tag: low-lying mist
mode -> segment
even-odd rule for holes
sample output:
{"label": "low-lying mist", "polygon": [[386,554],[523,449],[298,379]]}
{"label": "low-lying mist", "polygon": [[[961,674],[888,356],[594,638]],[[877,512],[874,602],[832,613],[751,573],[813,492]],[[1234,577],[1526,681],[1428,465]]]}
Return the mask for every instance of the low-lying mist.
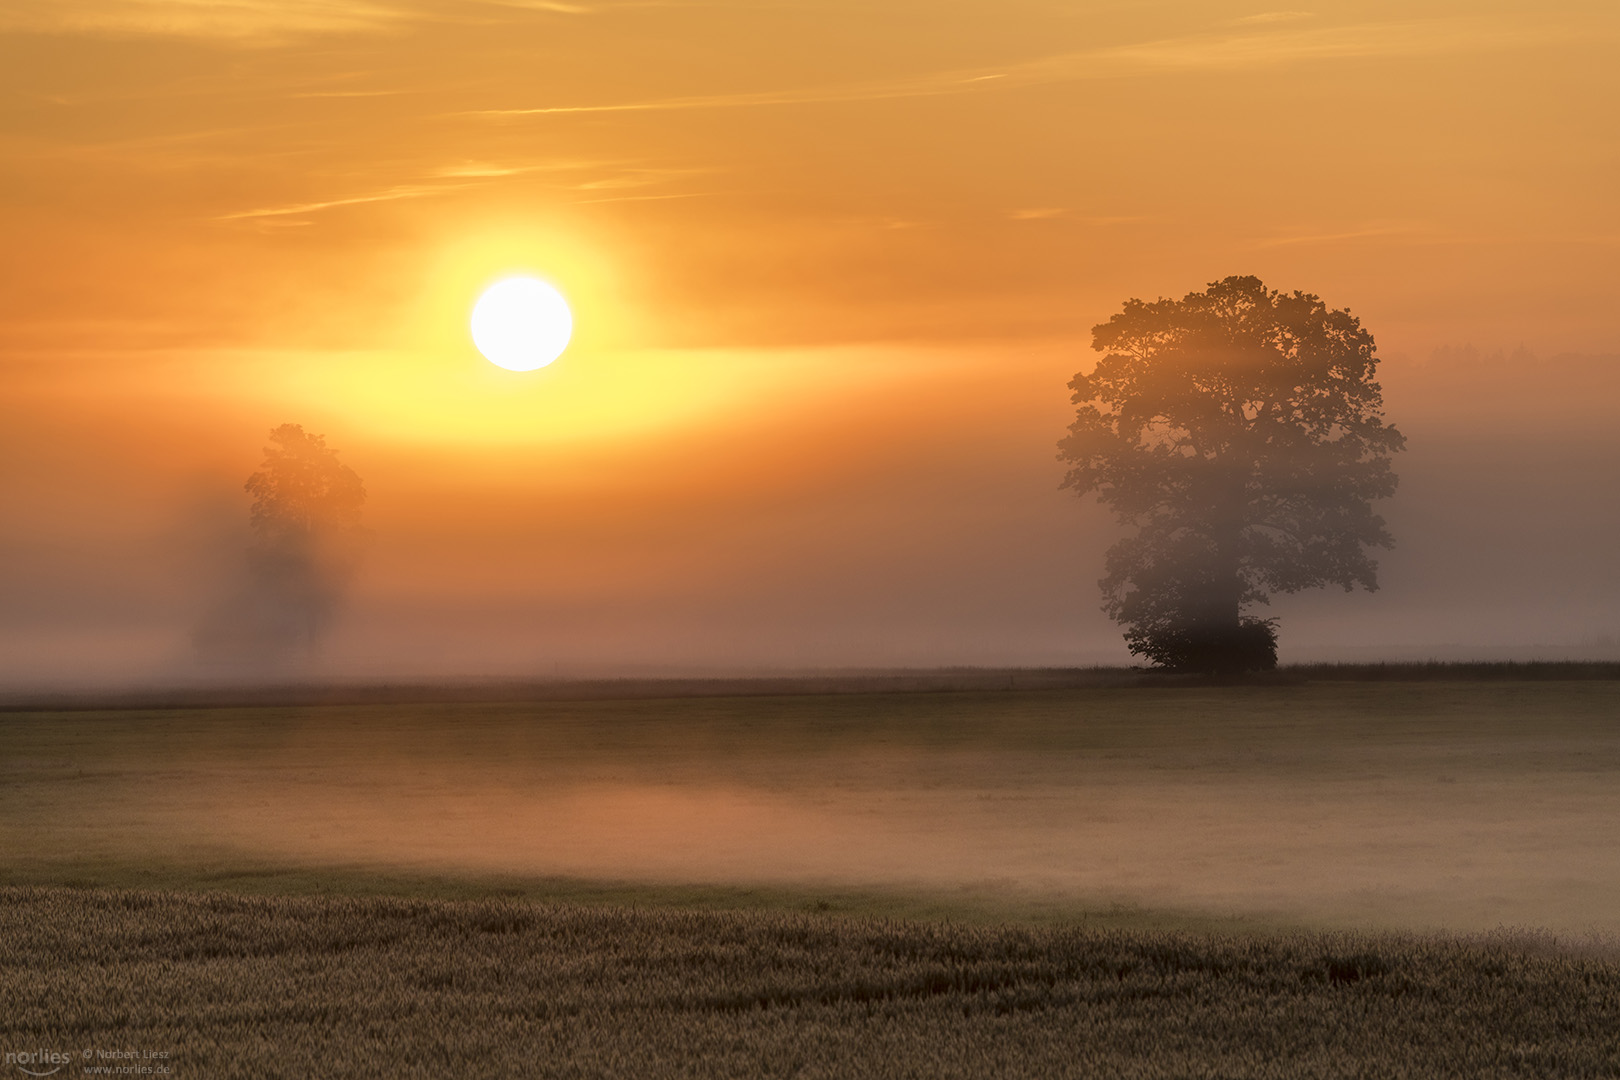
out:
{"label": "low-lying mist", "polygon": [[[956,371],[928,391],[911,382],[869,390],[838,416],[794,412],[617,446],[475,449],[385,442],[307,417],[192,416],[182,423],[139,414],[95,416],[22,410],[8,431],[0,587],[0,678],[13,686],[234,679],[423,678],[464,675],[552,676],[906,666],[1130,663],[1117,629],[1098,609],[1103,552],[1119,535],[1107,514],[1060,491],[1055,442],[1071,415],[1062,384],[1088,356],[1054,350],[985,378]],[[1381,368],[1389,417],[1408,435],[1396,497],[1381,504],[1397,546],[1380,557],[1379,592],[1284,595],[1262,614],[1281,618],[1281,660],[1620,656],[1620,502],[1620,437],[1608,412],[1620,389],[1620,358],[1480,354],[1456,349],[1423,362],[1391,358]],[[237,648],[227,664],[197,648],[198,627],[260,601],[244,557],[252,542],[243,480],[259,466],[267,426],[301,419],[365,479],[370,545],[332,600],[318,648]]]}
{"label": "low-lying mist", "polygon": [[8,807],[0,822],[10,872],[92,879],[135,866],[148,875],[338,868],[529,880],[560,877],[645,883],[860,887],[1040,900],[1077,911],[1115,903],[1336,925],[1479,929],[1508,925],[1620,932],[1612,898],[1620,884],[1611,831],[1620,806],[1620,737],[1613,728],[1620,683],[1339,684],[1199,691],[1111,690],[236,710],[10,716],[3,729]]}

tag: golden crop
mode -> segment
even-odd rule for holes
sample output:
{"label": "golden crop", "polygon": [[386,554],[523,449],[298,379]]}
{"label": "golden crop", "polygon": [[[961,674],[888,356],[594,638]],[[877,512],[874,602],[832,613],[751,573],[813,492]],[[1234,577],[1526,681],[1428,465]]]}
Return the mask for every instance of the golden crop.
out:
{"label": "golden crop", "polygon": [[12,887],[0,889],[0,1042],[6,1049],[45,1046],[167,1052],[175,1076],[238,1077],[762,1077],[1172,1076],[1277,1077],[1613,1076],[1620,1071],[1620,966],[1611,955],[1571,951],[1541,939],[1285,934],[1257,936],[905,922],[810,914],[596,908],[516,902],[297,897]]}

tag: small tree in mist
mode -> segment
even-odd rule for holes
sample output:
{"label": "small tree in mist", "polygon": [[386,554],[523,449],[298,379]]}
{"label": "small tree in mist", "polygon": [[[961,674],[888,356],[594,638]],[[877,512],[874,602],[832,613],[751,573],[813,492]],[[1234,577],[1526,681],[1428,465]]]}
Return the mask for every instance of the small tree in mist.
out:
{"label": "small tree in mist", "polygon": [[306,433],[301,425],[285,424],[272,430],[262,466],[243,485],[253,500],[249,516],[250,537],[245,577],[236,591],[198,633],[198,645],[206,654],[227,659],[274,659],[301,648],[312,652],[330,623],[358,561],[366,537],[359,520],[366,493],[361,478],[326,445],[323,436]]}
{"label": "small tree in mist", "polygon": [[1276,666],[1276,621],[1245,614],[1251,605],[1268,603],[1270,595],[1329,585],[1376,590],[1376,564],[1365,549],[1392,546],[1392,538],[1370,502],[1396,490],[1389,457],[1404,446],[1404,437],[1383,420],[1374,339],[1347,310],[1329,310],[1316,295],[1269,291],[1258,278],[1233,276],[1177,300],[1127,300],[1121,312],[1093,330],[1093,348],[1106,354],[1093,371],[1070,381],[1078,416],[1060,447],[1060,457],[1073,465],[1063,484],[1082,496],[1094,493],[1134,533],[1110,549],[1102,582],[1106,612],[1125,627],[1129,650],[1165,668],[1216,672],[1269,669]]}

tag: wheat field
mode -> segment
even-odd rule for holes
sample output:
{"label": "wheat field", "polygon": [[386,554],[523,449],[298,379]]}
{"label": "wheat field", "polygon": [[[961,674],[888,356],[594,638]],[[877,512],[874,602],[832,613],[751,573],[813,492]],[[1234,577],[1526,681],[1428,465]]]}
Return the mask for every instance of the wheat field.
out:
{"label": "wheat field", "polygon": [[68,1057],[67,1072],[92,1075],[110,1063],[144,1063],[149,1075],[225,1077],[989,1077],[1596,1077],[1620,1074],[1620,964],[1532,938],[1457,940],[1386,935],[1310,934],[1247,935],[971,925],[772,912],[680,911],[483,901],[276,897],[11,887],[0,890],[0,1044],[12,1052],[45,1049]]}

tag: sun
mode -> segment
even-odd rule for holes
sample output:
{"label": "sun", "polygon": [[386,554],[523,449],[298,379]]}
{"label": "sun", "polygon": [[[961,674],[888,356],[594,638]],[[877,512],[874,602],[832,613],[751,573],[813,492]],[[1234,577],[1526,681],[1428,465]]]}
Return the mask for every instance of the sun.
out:
{"label": "sun", "polygon": [[573,316],[562,295],[551,285],[531,277],[515,277],[500,281],[485,290],[474,306],[470,323],[471,334],[478,351],[494,364],[511,371],[530,371],[549,365],[565,350],[572,336]]}

